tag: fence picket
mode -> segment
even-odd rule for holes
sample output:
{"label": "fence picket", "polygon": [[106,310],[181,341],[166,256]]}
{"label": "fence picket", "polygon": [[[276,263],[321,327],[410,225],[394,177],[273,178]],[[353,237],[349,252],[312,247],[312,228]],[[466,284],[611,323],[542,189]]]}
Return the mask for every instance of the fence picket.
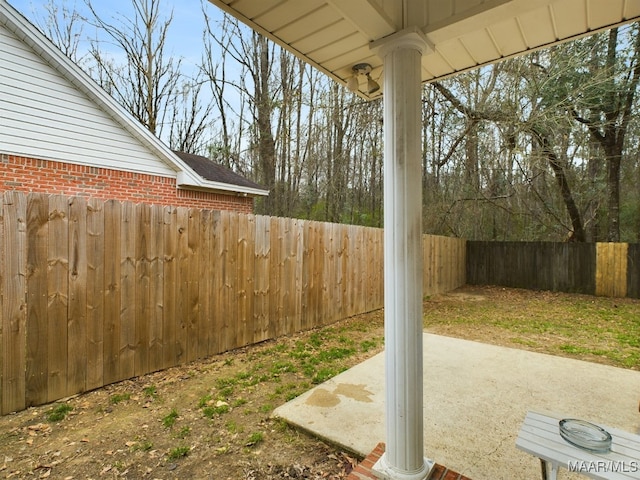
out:
{"label": "fence picket", "polygon": [[86,289],[87,279],[87,260],[86,253],[87,241],[86,232],[87,200],[82,197],[74,197],[69,203],[69,237],[68,260],[69,264],[67,329],[68,333],[67,382],[67,389],[69,393],[82,392],[86,389],[87,356],[87,293]]}
{"label": "fence picket", "polygon": [[120,261],[121,265],[121,289],[120,330],[119,375],[121,379],[133,377],[135,373],[135,350],[136,346],[135,319],[137,299],[136,294],[136,224],[135,205],[129,202],[123,202],[122,210]]}
{"label": "fence picket", "polygon": [[87,237],[86,259],[87,263],[87,328],[86,332],[87,338],[87,357],[86,390],[97,388],[104,384],[104,314],[105,288],[105,232],[104,228],[105,222],[103,202],[96,199],[89,199],[87,203],[87,219],[86,223]]}
{"label": "fence picket", "polygon": [[239,335],[238,299],[239,295],[238,282],[238,242],[239,234],[238,215],[232,212],[224,212],[225,222],[225,244],[226,262],[227,266],[225,270],[226,274],[225,279],[226,298],[227,302],[226,308],[227,314],[225,320],[225,350],[229,350],[234,349],[240,346],[238,339]]}
{"label": "fence picket", "polygon": [[149,371],[149,340],[151,317],[151,303],[150,299],[151,285],[151,246],[152,242],[151,231],[151,206],[146,204],[138,204],[134,206],[135,227],[135,297],[136,295],[134,330],[134,371],[137,376]]}
{"label": "fence picket", "polygon": [[212,252],[213,244],[211,210],[203,210],[201,213],[199,229],[200,239],[200,254],[198,260],[198,266],[199,290],[198,295],[200,302],[198,326],[198,351],[197,358],[206,358],[209,354],[210,337],[213,331],[212,312],[213,297],[212,284]]}
{"label": "fence picket", "polygon": [[269,334],[270,288],[269,289],[271,248],[270,247],[270,229],[271,223],[269,217],[261,216],[255,217],[255,248],[254,285],[255,297],[253,317],[253,342],[259,342],[269,339]]}
{"label": "fence picket", "polygon": [[27,301],[26,336],[26,406],[47,403],[48,381],[48,347],[49,335],[47,311],[47,297],[41,293],[46,291],[47,285],[48,233],[48,197],[43,194],[32,194],[28,196],[27,209],[27,290],[28,294]]}
{"label": "fence picket", "polygon": [[25,306],[26,282],[26,215],[27,209],[25,196],[14,192],[6,192],[4,196],[4,233],[6,240],[3,251],[4,257],[3,311],[2,320],[3,342],[2,346],[3,360],[2,387],[2,411],[7,412],[25,408],[26,381],[25,377],[26,363],[26,310]]}
{"label": "fence picket", "polygon": [[49,200],[49,244],[47,290],[49,326],[49,330],[56,333],[49,336],[48,350],[50,356],[48,390],[49,402],[68,395],[66,383],[67,375],[67,356],[68,336],[67,319],[68,297],[68,199],[61,196],[52,196]]}
{"label": "fence picket", "polygon": [[293,278],[292,297],[291,302],[293,306],[293,314],[292,333],[302,330],[303,320],[302,302],[303,278],[304,234],[304,225],[302,220],[292,220],[293,239],[294,243],[291,249],[291,253],[293,264]]}
{"label": "fence picket", "polygon": [[238,222],[238,233],[236,244],[238,249],[237,256],[237,275],[238,283],[237,298],[238,316],[237,320],[238,330],[237,345],[244,345],[252,342],[253,332],[253,313],[252,309],[253,295],[254,255],[255,248],[253,236],[250,232],[253,226],[248,215],[240,215],[237,220]]}
{"label": "fence picket", "polygon": [[188,269],[185,273],[186,277],[187,289],[188,295],[186,307],[187,318],[186,343],[186,362],[190,362],[198,359],[199,339],[199,335],[201,327],[200,310],[200,298],[199,296],[200,290],[199,259],[201,246],[200,244],[201,238],[200,232],[201,226],[201,212],[197,209],[188,209],[188,217],[187,258],[186,263]]}
{"label": "fence picket", "polygon": [[176,332],[177,328],[177,297],[175,293],[178,289],[178,236],[177,211],[176,207],[165,206],[162,213],[163,223],[162,227],[163,231],[162,235],[164,248],[162,256],[163,262],[163,296],[162,347],[162,367],[167,368],[177,364]]}
{"label": "fence picket", "polygon": [[176,303],[174,339],[176,364],[183,364],[187,362],[187,334],[189,327],[190,314],[189,295],[189,283],[191,276],[190,269],[191,265],[190,263],[189,244],[188,240],[189,234],[189,210],[185,207],[178,207],[176,210],[176,219],[175,228],[177,231],[177,246],[176,257],[177,261],[176,284],[176,290],[177,296]]}
{"label": "fence picket", "polygon": [[216,354],[223,351],[223,344],[221,336],[224,313],[223,291],[224,287],[223,281],[224,275],[224,262],[223,251],[224,245],[222,235],[222,220],[220,211],[214,211],[212,214],[212,235],[213,239],[212,252],[212,257],[210,261],[210,267],[213,269],[212,274],[212,329],[209,340],[209,350],[210,354]]}
{"label": "fence picket", "polygon": [[273,338],[286,334],[286,313],[284,309],[284,304],[286,283],[284,265],[285,265],[284,258],[286,254],[284,243],[284,228],[283,219],[272,217],[271,222],[272,271],[270,273],[270,282],[273,286],[272,293],[272,307],[270,313],[270,333]]}
{"label": "fence picket", "polygon": [[164,308],[164,289],[163,285],[164,279],[164,219],[164,210],[158,206],[151,209],[149,232],[151,241],[149,245],[149,277],[150,281],[149,298],[149,336],[147,340],[148,348],[149,371],[155,371],[163,368],[164,345],[163,332]]}
{"label": "fence picket", "polygon": [[[0,408],[2,414],[58,399],[93,388],[282,335],[327,324],[348,316],[383,307],[383,230],[291,219],[113,201],[9,192],[0,197]],[[428,279],[433,291],[464,284],[464,265],[460,275],[442,271],[443,263],[453,261],[464,251],[464,241],[447,239],[425,240],[435,265]],[[433,254],[439,241],[445,259]]]}
{"label": "fence picket", "polygon": [[105,287],[104,300],[103,347],[103,379],[105,384],[112,383],[121,379],[119,366],[120,346],[120,328],[121,292],[121,244],[122,210],[120,202],[114,200],[110,200],[104,203],[104,229],[105,233],[104,250],[105,263],[104,268],[104,283]]}

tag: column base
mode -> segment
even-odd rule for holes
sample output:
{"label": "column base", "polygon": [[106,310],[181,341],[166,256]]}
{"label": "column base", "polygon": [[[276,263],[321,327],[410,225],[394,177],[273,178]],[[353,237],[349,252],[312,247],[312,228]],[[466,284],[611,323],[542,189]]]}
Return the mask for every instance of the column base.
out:
{"label": "column base", "polygon": [[385,480],[426,480],[428,477],[435,464],[432,460],[425,458],[422,468],[420,470],[413,472],[401,472],[389,465],[386,459],[387,455],[385,452],[374,465],[371,470],[378,479]]}

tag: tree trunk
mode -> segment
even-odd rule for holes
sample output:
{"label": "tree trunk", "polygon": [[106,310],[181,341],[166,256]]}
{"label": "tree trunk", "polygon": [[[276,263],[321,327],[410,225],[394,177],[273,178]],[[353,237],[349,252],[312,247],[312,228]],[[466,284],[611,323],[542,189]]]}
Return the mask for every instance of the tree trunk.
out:
{"label": "tree trunk", "polygon": [[614,144],[607,148],[606,147],[607,165],[608,205],[609,221],[607,236],[607,242],[620,242],[620,173],[622,150],[618,151],[618,146]]}
{"label": "tree trunk", "polygon": [[581,242],[585,242],[586,238],[580,213],[572,194],[571,189],[565,174],[564,168],[559,159],[551,147],[551,143],[547,137],[536,132],[536,137],[542,148],[543,153],[547,159],[554,173],[556,181],[561,193],[562,198],[571,221],[572,231],[569,237],[569,241]]}
{"label": "tree trunk", "polygon": [[257,50],[256,55],[258,59],[255,97],[256,104],[258,145],[258,153],[260,176],[260,183],[272,192],[265,199],[261,213],[271,215],[278,215],[278,195],[275,191],[276,181],[276,167],[275,140],[273,136],[271,119],[273,111],[269,85],[269,73],[270,63],[269,46],[265,37],[254,33],[254,45]]}

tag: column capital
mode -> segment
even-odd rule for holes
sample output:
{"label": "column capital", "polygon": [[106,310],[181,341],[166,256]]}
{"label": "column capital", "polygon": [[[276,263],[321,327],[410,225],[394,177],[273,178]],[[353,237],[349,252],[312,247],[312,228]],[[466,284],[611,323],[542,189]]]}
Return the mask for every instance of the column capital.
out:
{"label": "column capital", "polygon": [[370,44],[370,49],[375,53],[382,58],[392,51],[400,49],[414,49],[419,51],[421,55],[425,55],[434,51],[434,46],[427,38],[425,34],[417,26],[412,26],[375,41]]}

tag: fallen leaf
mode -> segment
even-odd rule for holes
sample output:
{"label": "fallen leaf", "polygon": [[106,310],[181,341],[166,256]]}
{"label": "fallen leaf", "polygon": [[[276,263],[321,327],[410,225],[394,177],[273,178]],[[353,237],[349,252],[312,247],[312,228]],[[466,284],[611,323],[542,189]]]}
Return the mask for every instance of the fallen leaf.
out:
{"label": "fallen leaf", "polygon": [[36,436],[39,433],[43,433],[45,434],[50,432],[52,427],[46,424],[40,423],[38,424],[30,425],[27,427],[27,431],[28,435],[32,436]]}

